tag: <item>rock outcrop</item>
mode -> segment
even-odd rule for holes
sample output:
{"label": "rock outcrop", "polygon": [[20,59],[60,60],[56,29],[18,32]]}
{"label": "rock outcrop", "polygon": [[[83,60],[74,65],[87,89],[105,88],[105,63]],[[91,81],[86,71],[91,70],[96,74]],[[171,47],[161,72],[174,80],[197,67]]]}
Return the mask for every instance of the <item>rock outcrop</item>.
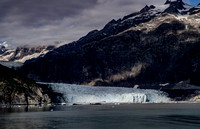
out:
{"label": "rock outcrop", "polygon": [[46,94],[42,91],[45,91],[37,84],[33,81],[29,79],[22,76],[13,70],[10,69],[6,67],[0,65],[0,104],[18,104],[29,105],[42,104],[47,103],[45,104],[51,103],[51,100],[48,94]]}

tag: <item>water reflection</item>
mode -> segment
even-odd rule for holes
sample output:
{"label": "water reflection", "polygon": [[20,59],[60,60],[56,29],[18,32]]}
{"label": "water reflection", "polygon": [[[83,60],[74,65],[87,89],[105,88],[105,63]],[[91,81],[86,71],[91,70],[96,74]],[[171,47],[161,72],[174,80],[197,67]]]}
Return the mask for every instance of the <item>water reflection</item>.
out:
{"label": "water reflection", "polygon": [[19,105],[15,106],[5,106],[0,108],[0,114],[12,113],[16,113],[29,112],[37,112],[50,111],[50,108],[52,107],[48,106],[32,106],[22,105]]}
{"label": "water reflection", "polygon": [[35,129],[44,129],[42,128],[50,129],[54,128],[59,129],[63,129],[67,128],[72,129],[134,129],[158,129],[199,129],[200,125],[200,104],[126,104],[122,105],[91,105],[61,106],[39,107],[40,106],[26,107],[17,107],[9,109],[5,109],[11,113],[4,114],[0,114],[0,128],[4,128]]}

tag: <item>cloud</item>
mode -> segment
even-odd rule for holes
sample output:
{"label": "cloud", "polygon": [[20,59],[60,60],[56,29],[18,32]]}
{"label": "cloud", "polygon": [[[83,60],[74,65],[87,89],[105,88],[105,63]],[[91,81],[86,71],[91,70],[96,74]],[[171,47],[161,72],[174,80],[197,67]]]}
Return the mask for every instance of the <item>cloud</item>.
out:
{"label": "cloud", "polygon": [[108,22],[113,19],[121,18],[125,15],[129,14],[133,12],[138,11],[146,5],[152,4],[157,5],[163,4],[166,0],[159,0],[161,1],[153,0],[91,0],[71,0],[73,1],[65,0],[1,0],[0,3],[0,41],[7,41],[15,46],[22,45],[48,44],[57,41],[63,41],[70,42],[78,39],[86,34],[90,31],[94,29],[100,29]]}
{"label": "cloud", "polygon": [[15,20],[23,23],[23,25],[34,25],[40,24],[38,25],[48,24],[51,22],[58,21],[56,20],[61,20],[65,17],[72,17],[81,12],[82,10],[93,7],[97,4],[97,0],[84,0],[84,2],[80,2],[80,0],[74,0],[70,1],[66,0],[1,0],[0,2],[1,6],[0,17],[7,22],[11,22],[15,21]]}

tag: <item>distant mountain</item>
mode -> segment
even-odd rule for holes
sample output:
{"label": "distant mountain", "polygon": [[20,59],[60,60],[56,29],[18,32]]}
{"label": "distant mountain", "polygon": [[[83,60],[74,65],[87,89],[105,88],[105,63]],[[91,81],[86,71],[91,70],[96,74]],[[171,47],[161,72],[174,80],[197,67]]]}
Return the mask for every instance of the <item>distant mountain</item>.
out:
{"label": "distant mountain", "polygon": [[56,47],[52,45],[50,46],[42,46],[32,47],[26,46],[22,47],[18,47],[15,49],[9,49],[3,45],[1,45],[0,48],[0,61],[9,62],[18,62],[23,63],[28,60],[39,57],[39,56],[43,56],[50,51],[54,50]]}
{"label": "distant mountain", "polygon": [[163,5],[157,7],[153,5],[145,7],[139,11],[123,17],[122,19],[110,21],[102,30],[96,30],[92,31],[82,38],[75,42],[60,47],[52,51],[41,57],[27,61],[23,67],[18,71],[35,80],[46,82],[58,82],[95,85],[123,86],[132,87],[135,85],[146,85],[146,86],[177,83],[181,81],[186,81],[191,84],[200,86],[200,57],[200,6],[193,7],[185,3],[181,0],[172,1],[168,1]]}

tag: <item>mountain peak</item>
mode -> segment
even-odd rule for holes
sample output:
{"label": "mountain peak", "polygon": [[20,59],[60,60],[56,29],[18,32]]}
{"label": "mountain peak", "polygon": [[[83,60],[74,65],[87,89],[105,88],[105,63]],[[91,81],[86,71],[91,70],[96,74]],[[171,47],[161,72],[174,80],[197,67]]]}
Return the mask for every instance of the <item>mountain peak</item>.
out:
{"label": "mountain peak", "polygon": [[165,4],[177,4],[177,3],[185,5],[185,3],[181,0],[166,0]]}
{"label": "mountain peak", "polygon": [[140,10],[140,13],[143,13],[149,11],[150,9],[154,9],[157,8],[153,5],[149,5],[151,6],[146,5],[143,9]]}
{"label": "mountain peak", "polygon": [[169,7],[164,10],[164,13],[177,14],[182,14],[180,15],[188,14],[188,11],[192,8],[194,7],[190,5],[185,3],[181,0],[167,0],[165,3],[165,5],[169,5]]}
{"label": "mountain peak", "polygon": [[171,8],[172,7],[182,10],[183,10],[187,9],[184,7],[185,3],[181,0],[174,0],[176,1],[167,0],[165,4],[169,4]]}

